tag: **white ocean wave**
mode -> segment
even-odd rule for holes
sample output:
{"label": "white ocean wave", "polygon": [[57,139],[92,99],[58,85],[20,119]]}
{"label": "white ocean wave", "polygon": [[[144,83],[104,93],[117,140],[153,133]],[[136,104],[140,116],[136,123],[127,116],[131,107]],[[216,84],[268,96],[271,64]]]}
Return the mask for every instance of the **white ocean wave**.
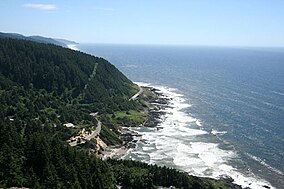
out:
{"label": "white ocean wave", "polygon": [[67,44],[67,47],[70,49],[77,51],[79,51],[79,49],[76,44]]}
{"label": "white ocean wave", "polygon": [[202,124],[200,120],[196,120],[196,125],[200,127],[202,126]]}
{"label": "white ocean wave", "polygon": [[272,93],[277,94],[283,96],[284,96],[284,93],[275,91],[272,91]]}
{"label": "white ocean wave", "polygon": [[220,131],[213,129],[212,129],[211,133],[214,135],[218,135],[218,134],[222,135],[227,133],[227,131]]}
{"label": "white ocean wave", "polygon": [[284,173],[281,171],[275,168],[274,168],[266,163],[265,161],[258,157],[252,155],[248,153],[245,154],[247,155],[251,158],[258,162],[272,171],[277,173],[283,176],[284,176]]}
{"label": "white ocean wave", "polygon": [[[182,170],[194,175],[208,177],[217,178],[223,175],[227,175],[233,178],[236,184],[254,189],[264,188],[265,185],[273,188],[271,184],[253,174],[247,175],[243,174],[231,165],[230,165],[229,160],[238,158],[238,154],[234,151],[221,149],[217,143],[200,141],[196,141],[194,137],[210,135],[207,131],[202,130],[202,120],[193,117],[183,111],[184,109],[192,107],[191,106],[181,93],[180,95],[177,89],[154,85],[147,83],[137,82],[135,83],[141,86],[154,87],[159,91],[156,91],[169,99],[170,108],[166,108],[165,113],[164,120],[160,125],[163,129],[144,132],[140,130],[139,134],[142,134],[142,139],[146,139],[148,143],[155,145],[155,148],[146,145],[142,147],[142,150],[150,156],[148,163],[162,164],[165,159],[172,159],[172,164]],[[211,130],[211,134],[216,135],[222,135],[226,133],[226,131]],[[201,129],[191,128],[191,123],[195,123]]]}

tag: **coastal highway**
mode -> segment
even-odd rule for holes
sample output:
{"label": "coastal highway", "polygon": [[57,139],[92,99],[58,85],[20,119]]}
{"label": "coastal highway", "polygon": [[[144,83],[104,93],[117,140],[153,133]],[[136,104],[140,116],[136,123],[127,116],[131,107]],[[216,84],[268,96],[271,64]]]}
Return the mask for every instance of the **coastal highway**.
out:
{"label": "coastal highway", "polygon": [[101,123],[102,125],[101,121],[98,121],[97,127],[96,128],[94,132],[84,138],[84,140],[92,140],[90,139],[94,138],[100,134],[101,128]]}
{"label": "coastal highway", "polygon": [[139,92],[132,96],[129,100],[129,101],[134,100],[136,100],[138,96],[142,94],[143,92],[143,88],[142,87],[138,85],[139,89]]}
{"label": "coastal highway", "polygon": [[93,138],[94,138],[100,134],[101,130],[101,125],[102,125],[101,121],[98,120],[98,123],[96,128],[95,131],[93,131],[90,135],[84,136],[78,136],[74,141],[69,143],[70,146],[76,146],[78,143],[79,137],[81,141],[81,143],[85,143],[85,141],[90,140]]}

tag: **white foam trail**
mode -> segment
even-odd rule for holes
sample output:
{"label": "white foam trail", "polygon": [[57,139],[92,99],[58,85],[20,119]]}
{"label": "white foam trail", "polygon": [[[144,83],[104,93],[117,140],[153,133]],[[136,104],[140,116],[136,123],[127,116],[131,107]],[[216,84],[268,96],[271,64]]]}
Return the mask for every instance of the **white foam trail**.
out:
{"label": "white foam trail", "polygon": [[70,49],[77,51],[79,51],[79,49],[76,44],[67,44],[67,47]]}
{"label": "white foam trail", "polygon": [[154,150],[156,148],[152,146],[144,146],[142,147],[143,151],[147,151]]}
{"label": "white foam trail", "polygon": [[214,135],[222,134],[220,135],[225,134],[228,132],[226,131],[219,131],[212,129],[211,133]]}
{"label": "white foam trail", "polygon": [[138,66],[136,65],[130,64],[126,64],[122,67],[131,68],[138,68]]}
{"label": "white foam trail", "polygon": [[284,96],[284,93],[275,91],[272,91],[272,93],[277,94],[283,96]]}
{"label": "white foam trail", "polygon": [[[236,152],[228,150],[222,150],[217,143],[197,141],[196,137],[200,137],[208,135],[210,137],[209,133],[203,130],[202,129],[201,121],[191,116],[183,111],[186,108],[192,107],[183,96],[184,95],[177,93],[176,89],[160,86],[154,86],[148,83],[136,82],[139,86],[153,87],[157,89],[157,92],[169,99],[169,107],[164,110],[166,112],[163,121],[160,125],[163,129],[156,130],[149,128],[133,128],[137,132],[142,135],[142,139],[146,140],[148,144],[141,143],[143,152],[147,153],[150,157],[150,160],[146,161],[140,155],[141,160],[149,163],[164,164],[166,160],[168,164],[194,175],[216,178],[220,177],[222,175],[228,175],[234,179],[235,183],[244,187],[249,187],[253,189],[260,189],[265,185],[273,188],[270,183],[258,177],[252,173],[248,175],[242,173],[228,163],[229,161],[238,158],[238,154]],[[226,131],[211,130],[211,134],[218,135],[225,134]],[[194,123],[201,128],[191,127],[193,122]],[[151,144],[154,144],[154,148]]]}
{"label": "white foam trail", "polygon": [[281,171],[277,169],[272,167],[269,165],[263,160],[262,159],[252,155],[248,153],[246,153],[249,157],[260,163],[272,171],[277,173],[283,176],[284,176],[284,173]]}
{"label": "white foam trail", "polygon": [[202,125],[201,121],[199,120],[197,120],[196,123],[197,126],[201,127]]}

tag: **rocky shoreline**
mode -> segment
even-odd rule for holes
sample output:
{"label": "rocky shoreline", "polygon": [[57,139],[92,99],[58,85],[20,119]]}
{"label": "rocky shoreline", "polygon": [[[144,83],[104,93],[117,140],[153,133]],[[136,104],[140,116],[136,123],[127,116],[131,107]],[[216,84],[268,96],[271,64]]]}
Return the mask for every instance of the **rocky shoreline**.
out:
{"label": "rocky shoreline", "polygon": [[[143,136],[134,131],[129,127],[124,126],[119,130],[120,132],[120,138],[123,142],[123,144],[119,146],[109,146],[98,156],[102,158],[102,159],[106,159],[111,158],[119,159],[126,155],[127,155],[128,151],[136,147],[136,143],[137,143],[139,139],[141,142],[141,137]],[[158,90],[152,87],[142,87],[147,90],[149,90],[152,94],[153,92],[154,97],[146,100],[151,104],[151,107],[144,107],[144,111],[148,112],[147,113],[147,118],[144,123],[139,126],[146,127],[150,127],[154,128],[155,127],[158,129],[162,129],[161,127],[157,127],[158,124],[162,122],[162,116],[166,114],[166,113],[161,110],[166,109],[164,108],[168,107],[169,102],[167,98],[160,93],[158,93]]]}
{"label": "rocky shoreline", "polygon": [[[164,110],[169,106],[169,100],[172,100],[165,96],[157,89],[153,87],[142,87],[148,90],[154,94],[154,98],[147,99],[147,101],[153,106],[149,107],[145,107],[145,111],[147,111],[147,118],[142,127],[148,127],[160,129],[164,128],[157,126],[163,121],[162,117],[167,114]],[[123,159],[123,157],[127,155],[130,150],[136,148],[136,143],[141,140],[142,135],[132,130],[128,127],[122,127],[120,131],[121,140],[123,141],[123,144],[120,146],[107,147],[103,153],[102,151],[101,158],[104,159],[112,158],[119,159]],[[231,189],[250,189],[248,188],[243,188],[239,185],[235,184],[233,179],[229,176],[225,175],[217,179],[209,178],[203,178],[205,179],[216,180]],[[147,142],[146,140],[142,142]]]}
{"label": "rocky shoreline", "polygon": [[[166,113],[163,111],[169,104],[169,99],[164,96],[160,93],[157,92],[158,90],[152,87],[143,87],[146,89],[150,91],[154,94],[155,98],[148,99],[148,101],[152,106],[153,107],[148,107],[143,110],[148,112],[147,113],[147,118],[143,124],[142,127],[149,127],[153,128],[162,129],[162,128],[157,126],[163,121],[162,118]],[[122,127],[121,134],[121,138],[126,148],[135,148],[136,146],[137,141],[140,140],[141,142],[141,135],[127,127]]]}

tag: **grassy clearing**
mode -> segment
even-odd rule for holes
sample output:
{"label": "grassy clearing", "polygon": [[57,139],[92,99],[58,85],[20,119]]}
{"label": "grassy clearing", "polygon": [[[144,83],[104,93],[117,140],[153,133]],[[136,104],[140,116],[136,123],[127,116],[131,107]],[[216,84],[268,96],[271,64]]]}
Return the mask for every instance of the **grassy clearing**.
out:
{"label": "grassy clearing", "polygon": [[155,98],[156,96],[153,92],[148,89],[150,88],[147,88],[143,87],[143,95],[149,98]]}
{"label": "grassy clearing", "polygon": [[131,126],[136,126],[141,124],[145,121],[146,117],[147,116],[143,113],[135,110],[132,110],[128,111],[120,111],[113,113],[115,114],[109,115],[113,123],[121,124]]}

